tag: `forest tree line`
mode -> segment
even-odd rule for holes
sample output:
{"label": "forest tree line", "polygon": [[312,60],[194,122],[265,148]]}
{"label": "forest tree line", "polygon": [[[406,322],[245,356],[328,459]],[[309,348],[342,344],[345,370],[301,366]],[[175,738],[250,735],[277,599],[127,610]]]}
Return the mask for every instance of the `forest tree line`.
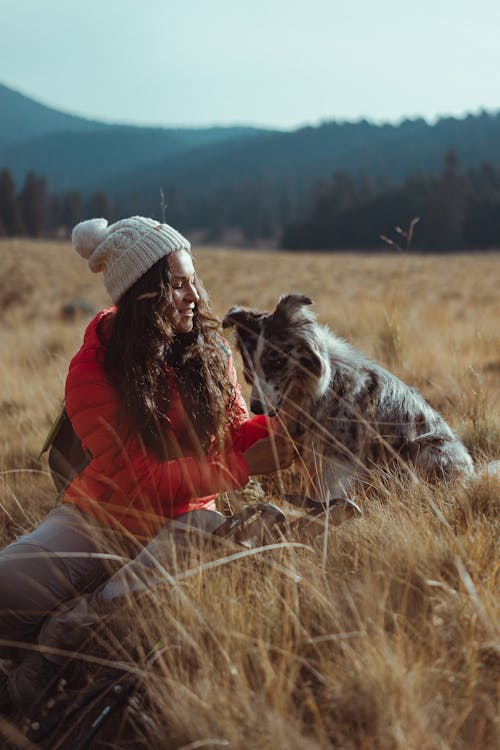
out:
{"label": "forest tree line", "polygon": [[463,171],[455,154],[450,152],[446,155],[441,173],[437,175],[413,175],[401,185],[380,184],[376,186],[365,180],[355,180],[345,173],[336,173],[332,179],[316,186],[315,195],[306,216],[301,220],[289,224],[285,227],[281,240],[281,246],[288,249],[369,249],[382,246],[381,236],[397,226],[408,226],[414,217],[420,217],[412,244],[415,249],[442,251],[500,248],[500,169],[487,164]]}
{"label": "forest tree line", "polygon": [[[202,239],[209,242],[222,241],[231,232],[238,232],[243,242],[271,241],[286,249],[306,250],[376,249],[385,246],[381,236],[388,233],[396,226],[407,226],[415,216],[420,218],[412,245],[415,249],[435,251],[500,248],[500,168],[487,164],[463,170],[454,151],[445,155],[441,172],[435,175],[415,174],[400,184],[351,176],[345,172],[337,172],[329,179],[321,180],[303,194],[293,183],[286,186],[247,180],[201,195],[167,186],[164,197],[167,208],[166,220],[183,231],[198,231]],[[77,189],[49,195],[44,178],[30,171],[18,191],[10,172],[5,169],[0,172],[0,235],[57,236],[67,236],[79,220],[100,215],[111,221],[133,213],[141,213],[141,198],[133,205],[120,205],[102,191],[84,198]],[[157,218],[163,219],[159,199]]]}
{"label": "forest tree line", "polygon": [[61,193],[48,194],[46,180],[32,171],[27,174],[20,190],[17,190],[13,177],[8,169],[2,169],[0,173],[0,236],[21,236],[38,237],[59,235],[63,237],[69,235],[73,226],[85,217],[102,216],[112,221],[113,211],[111,201],[107,195],[102,192],[97,192],[84,201],[80,192],[74,189]]}

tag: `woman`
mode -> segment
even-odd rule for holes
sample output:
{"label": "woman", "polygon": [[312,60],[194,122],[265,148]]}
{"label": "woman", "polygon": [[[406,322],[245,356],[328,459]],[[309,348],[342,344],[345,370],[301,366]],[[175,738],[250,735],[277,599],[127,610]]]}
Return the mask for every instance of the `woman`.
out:
{"label": "woman", "polygon": [[[33,532],[22,537],[0,553],[0,658],[9,660],[0,706],[24,710],[34,701],[58,658],[50,649],[77,647],[82,628],[93,623],[139,583],[153,578],[156,567],[167,568],[175,556],[179,528],[211,533],[225,519],[214,509],[216,493],[243,487],[251,474],[265,474],[291,464],[293,448],[283,435],[269,435],[269,422],[261,416],[250,420],[239,389],[229,349],[217,331],[218,323],[211,313],[207,296],[195,273],[189,242],[172,227],[144,217],[132,217],[109,226],[104,218],[80,222],[73,231],[72,244],[94,272],[101,272],[114,306],[99,313],[86,329],[83,346],[70,363],[65,392],[66,411],[89,459],[62,493],[61,502]],[[107,560],[94,554],[108,552],[111,544],[125,552],[133,540],[146,544],[138,556],[111,576]],[[49,649],[43,653],[28,648],[33,643]]]}

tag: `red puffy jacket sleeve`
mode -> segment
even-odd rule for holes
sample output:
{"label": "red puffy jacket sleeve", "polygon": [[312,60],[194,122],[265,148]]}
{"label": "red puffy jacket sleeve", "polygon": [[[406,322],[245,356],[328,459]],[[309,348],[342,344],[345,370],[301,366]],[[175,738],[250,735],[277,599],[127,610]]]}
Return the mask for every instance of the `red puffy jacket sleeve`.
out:
{"label": "red puffy jacket sleeve", "polygon": [[[111,516],[136,533],[141,518],[158,517],[162,519],[176,516],[188,510],[205,507],[213,501],[213,495],[219,492],[240,488],[248,482],[248,469],[242,453],[255,441],[268,435],[267,419],[260,417],[249,420],[245,403],[241,395],[230,353],[228,360],[228,375],[235,387],[236,393],[228,418],[230,426],[227,448],[223,453],[205,456],[186,456],[161,462],[152,450],[145,447],[137,433],[130,429],[116,390],[105,373],[103,363],[104,350],[97,332],[99,315],[87,330],[82,348],[71,361],[66,383],[66,409],[75,431],[92,456],[90,463],[71,483],[63,499],[76,504],[81,508],[106,520]],[[128,521],[128,517],[136,518],[136,522]]]}
{"label": "red puffy jacket sleeve", "polygon": [[274,425],[275,419],[262,415],[256,416],[250,419],[245,401],[241,393],[241,389],[237,376],[230,350],[228,348],[228,377],[234,387],[235,397],[231,407],[231,420],[232,426],[230,432],[230,440],[233,450],[244,452],[254,443],[258,440],[268,436]]}

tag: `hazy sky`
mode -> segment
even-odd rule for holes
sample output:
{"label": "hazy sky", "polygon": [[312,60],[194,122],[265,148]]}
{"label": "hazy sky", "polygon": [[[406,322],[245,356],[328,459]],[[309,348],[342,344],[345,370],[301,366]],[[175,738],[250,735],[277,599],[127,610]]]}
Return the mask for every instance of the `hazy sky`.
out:
{"label": "hazy sky", "polygon": [[500,0],[297,0],[111,0],[0,0],[0,82],[56,108],[92,118],[143,124],[194,125],[243,123],[288,128],[325,119],[397,121],[404,117],[421,116],[431,120],[440,115],[500,109]]}

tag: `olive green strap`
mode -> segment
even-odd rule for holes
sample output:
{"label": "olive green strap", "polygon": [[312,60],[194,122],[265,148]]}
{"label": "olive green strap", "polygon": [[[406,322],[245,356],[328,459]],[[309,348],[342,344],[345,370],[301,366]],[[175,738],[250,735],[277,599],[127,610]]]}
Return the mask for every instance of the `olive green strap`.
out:
{"label": "olive green strap", "polygon": [[63,400],[61,409],[56,418],[52,424],[47,435],[45,439],[41,450],[39,454],[38,459],[48,450],[54,441],[61,427],[66,416],[65,406],[65,402]]}

